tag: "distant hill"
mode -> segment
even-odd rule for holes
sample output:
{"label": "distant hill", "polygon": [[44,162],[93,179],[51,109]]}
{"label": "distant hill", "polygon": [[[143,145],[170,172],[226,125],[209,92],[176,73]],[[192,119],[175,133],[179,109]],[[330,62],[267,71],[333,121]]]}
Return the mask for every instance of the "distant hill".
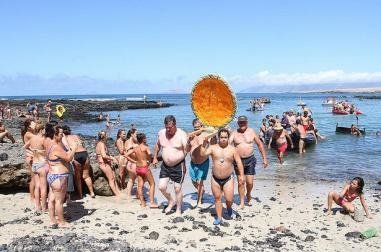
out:
{"label": "distant hill", "polygon": [[270,85],[260,84],[241,90],[240,93],[272,93],[295,92],[381,92],[381,83],[333,83],[335,84],[327,83],[325,84],[319,83],[317,84],[308,84],[290,85],[284,84],[286,85]]}

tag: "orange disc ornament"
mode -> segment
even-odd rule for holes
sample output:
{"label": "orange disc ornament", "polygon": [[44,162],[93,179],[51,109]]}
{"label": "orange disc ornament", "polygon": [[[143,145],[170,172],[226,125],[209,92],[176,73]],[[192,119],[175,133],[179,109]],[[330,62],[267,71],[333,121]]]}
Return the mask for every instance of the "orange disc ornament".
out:
{"label": "orange disc ornament", "polygon": [[220,77],[216,75],[206,75],[199,80],[194,86],[191,95],[191,99],[192,109],[197,118],[205,125],[210,126],[217,127],[221,127],[229,123],[233,119],[236,112],[236,99],[234,94],[227,83]]}

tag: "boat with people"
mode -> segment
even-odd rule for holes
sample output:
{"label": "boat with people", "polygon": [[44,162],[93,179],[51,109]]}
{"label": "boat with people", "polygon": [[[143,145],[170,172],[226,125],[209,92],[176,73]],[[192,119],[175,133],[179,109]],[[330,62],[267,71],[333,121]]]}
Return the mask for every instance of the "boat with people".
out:
{"label": "boat with people", "polygon": [[266,103],[262,102],[262,98],[257,98],[250,101],[250,108],[246,110],[249,111],[255,112],[258,111],[263,111],[264,109],[264,104]]}
{"label": "boat with people", "polygon": [[347,127],[339,126],[338,122],[336,125],[336,129],[335,131],[336,133],[349,134],[353,134],[354,126],[356,131],[357,129],[363,136],[366,132],[365,128],[359,128],[357,124],[357,126],[352,125],[351,127]]}
{"label": "boat with people", "polygon": [[341,102],[336,102],[332,108],[332,113],[338,115],[351,115],[349,114],[357,115],[361,115],[362,113],[355,105],[350,103],[347,101],[339,101]]}

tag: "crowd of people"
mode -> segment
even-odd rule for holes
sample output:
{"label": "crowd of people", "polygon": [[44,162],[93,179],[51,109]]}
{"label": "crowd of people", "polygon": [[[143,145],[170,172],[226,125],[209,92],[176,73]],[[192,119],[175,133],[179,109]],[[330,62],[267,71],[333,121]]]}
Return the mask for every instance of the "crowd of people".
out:
{"label": "crowd of people", "polygon": [[333,104],[333,110],[331,110],[335,113],[348,114],[360,114],[361,112],[357,109],[355,105],[350,103],[347,101],[338,101]]}
{"label": "crowd of people", "polygon": [[320,139],[321,140],[326,138],[320,134],[317,128],[310,109],[303,106],[301,112],[297,112],[296,114],[294,110],[287,111],[283,113],[282,118],[278,115],[267,115],[262,121],[259,131],[259,136],[261,140],[269,149],[273,147],[277,149],[278,157],[280,163],[284,163],[284,154],[287,149],[292,149],[297,148],[299,153],[301,154],[306,152],[306,142],[312,140],[316,145]]}
{"label": "crowd of people", "polygon": [[[168,202],[163,211],[166,214],[182,214],[183,196],[183,183],[188,170],[197,195],[197,206],[201,208],[205,187],[205,181],[211,168],[210,186],[215,200],[216,217],[213,224],[220,225],[224,218],[230,219],[236,217],[233,207],[234,184],[238,183],[239,209],[252,205],[252,194],[256,171],[257,159],[254,155],[255,146],[258,148],[264,169],[268,166],[268,162],[265,147],[271,148],[274,144],[277,150],[279,161],[283,163],[284,154],[289,146],[293,149],[296,135],[300,154],[305,152],[305,139],[307,134],[313,135],[316,141],[325,138],[318,133],[310,110],[304,106],[302,113],[295,113],[291,110],[284,113],[282,117],[269,115],[263,120],[258,135],[254,129],[249,127],[248,118],[244,115],[237,117],[237,129],[222,128],[209,133],[197,118],[192,121],[193,131],[188,133],[177,127],[176,118],[170,114],[164,118],[164,128],[159,131],[156,143],[152,150],[148,145],[146,135],[132,126],[129,130],[119,129],[114,143],[117,151],[117,155],[112,155],[108,148],[108,135],[106,130],[99,131],[95,151],[99,167],[106,177],[112,193],[118,198],[125,197],[131,199],[134,185],[137,183],[136,195],[142,207],[147,206],[143,189],[146,182],[148,183],[149,208],[159,208],[155,198],[155,184]],[[51,120],[51,114],[48,122],[44,123],[35,116],[26,118],[21,133],[24,144],[26,164],[32,176],[29,185],[30,196],[37,211],[48,211],[51,224],[56,224],[63,227],[68,225],[63,216],[63,205],[75,192],[78,199],[83,197],[82,183],[86,185],[91,197],[95,197],[89,155],[81,138],[71,132],[70,127]],[[342,194],[331,192],[328,197],[328,212],[334,201],[350,212],[355,212],[352,202],[356,197],[360,198],[367,216],[371,218],[362,193],[363,181],[355,178]],[[14,143],[14,138],[0,122],[0,140],[7,137]],[[155,181],[151,169],[159,164],[161,160],[159,180]],[[52,109],[50,100],[44,108],[47,113]],[[225,197],[226,211],[223,215],[222,197]],[[189,153],[190,163],[188,169],[185,159]],[[174,196],[169,186],[173,184]],[[118,166],[118,173],[115,172],[114,166]]]}

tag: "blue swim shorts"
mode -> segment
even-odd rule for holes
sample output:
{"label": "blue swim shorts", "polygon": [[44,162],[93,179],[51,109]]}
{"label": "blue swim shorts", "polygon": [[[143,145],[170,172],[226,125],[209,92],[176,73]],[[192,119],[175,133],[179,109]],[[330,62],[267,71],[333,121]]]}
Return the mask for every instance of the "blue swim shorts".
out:
{"label": "blue swim shorts", "polygon": [[191,161],[190,163],[190,167],[189,171],[192,181],[196,182],[197,181],[202,181],[206,180],[209,168],[209,158],[202,163],[200,164],[196,164]]}

